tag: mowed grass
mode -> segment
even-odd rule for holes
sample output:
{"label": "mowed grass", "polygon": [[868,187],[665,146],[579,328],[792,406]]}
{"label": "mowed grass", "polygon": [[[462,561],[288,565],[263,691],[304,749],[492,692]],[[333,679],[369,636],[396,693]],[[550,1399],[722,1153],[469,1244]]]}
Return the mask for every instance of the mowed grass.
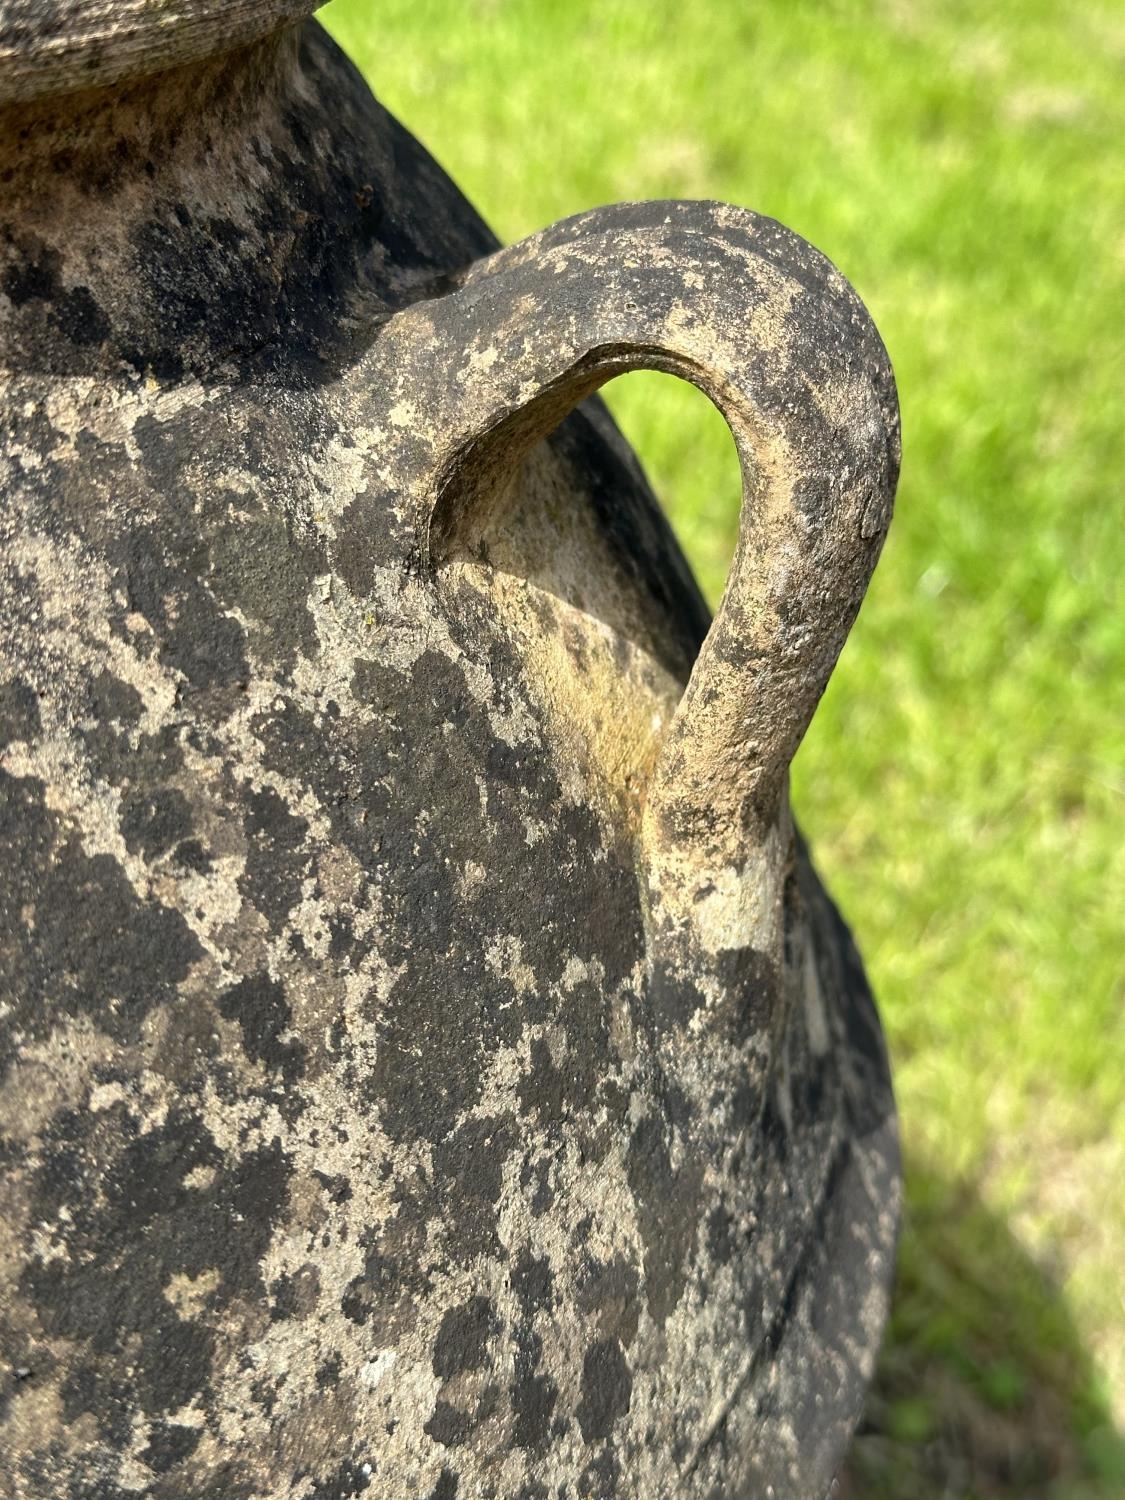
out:
{"label": "mowed grass", "polygon": [[[385,102],[424,141],[506,240],[589,206],[623,198],[714,197],[746,205],[786,222],[833,258],[870,306],[897,367],[904,418],[904,468],[895,523],[866,605],[794,768],[794,803],[866,957],[891,1043],[907,1163],[908,1207],[893,1328],[844,1490],[855,1497],[1120,1496],[1125,1490],[1119,1429],[1125,1416],[1125,818],[1125,504],[1125,5],[1104,0],[871,0],[757,0],[336,0],[321,15]],[[733,447],[722,421],[698,393],[665,377],[638,375],[613,384],[607,398],[642,458],[712,601],[719,596],[740,502]]]}

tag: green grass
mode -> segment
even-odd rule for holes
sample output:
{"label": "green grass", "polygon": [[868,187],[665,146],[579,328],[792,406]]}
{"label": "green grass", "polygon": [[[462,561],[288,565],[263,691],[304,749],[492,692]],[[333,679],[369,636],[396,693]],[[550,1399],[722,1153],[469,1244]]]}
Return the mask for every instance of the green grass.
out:
{"label": "green grass", "polygon": [[[593,204],[624,198],[719,197],[777,216],[832,256],[871,307],[899,372],[905,462],[895,524],[863,613],[796,764],[794,801],[869,964],[891,1042],[908,1168],[908,1212],[893,1328],[845,1490],[856,1497],[1119,1496],[1125,1488],[1118,1428],[1125,1419],[1125,1054],[1122,915],[1125,908],[1125,506],[1125,5],[1104,0],[883,0],[860,6],[841,0],[703,0],[337,0],[322,15],[385,102],[426,143],[507,240]],[[739,508],[737,467],[723,422],[697,393],[664,377],[636,375],[611,386],[608,399],[645,463],[712,600],[720,589]]]}

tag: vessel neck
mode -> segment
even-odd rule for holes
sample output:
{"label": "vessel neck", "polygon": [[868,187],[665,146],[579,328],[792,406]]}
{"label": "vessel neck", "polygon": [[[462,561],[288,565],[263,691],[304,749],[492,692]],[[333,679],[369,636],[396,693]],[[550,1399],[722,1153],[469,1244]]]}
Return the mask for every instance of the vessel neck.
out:
{"label": "vessel neck", "polygon": [[145,78],[3,107],[0,122],[0,369],[65,375],[130,370],[165,380],[210,373],[273,348],[281,360],[321,354],[340,301],[359,284],[377,237],[380,193],[376,141],[380,114],[364,87],[315,22],[282,29],[247,46]]}
{"label": "vessel neck", "polygon": [[152,194],[159,175],[207,165],[215,179],[232,160],[231,146],[291,87],[296,67],[297,38],[295,28],[285,28],[252,43],[139,78],[0,105],[0,173],[7,188],[5,210],[12,209],[14,193],[27,211],[37,199],[46,210],[70,193],[82,194],[89,207],[132,188]]}

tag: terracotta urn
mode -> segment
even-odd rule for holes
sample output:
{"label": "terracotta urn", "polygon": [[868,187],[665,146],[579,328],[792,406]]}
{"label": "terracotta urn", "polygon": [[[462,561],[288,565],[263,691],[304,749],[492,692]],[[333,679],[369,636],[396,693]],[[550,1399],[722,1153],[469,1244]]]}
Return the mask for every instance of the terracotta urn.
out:
{"label": "terracotta urn", "polygon": [[[570,1500],[821,1496],[860,1412],[886,1312],[898,1208],[897,1133],[882,1037],[858,956],[793,827],[786,772],[857,611],[889,521],[900,450],[893,374],[869,315],[829,261],[775,221],[715,202],[630,203],[592,210],[503,249],[448,178],[376,100],[299,0],[0,0],[0,1463],[11,1500],[337,1500]],[[737,550],[713,621],[634,458],[594,392],[635,367],[680,375],[711,396],[735,434],[745,486]]]}

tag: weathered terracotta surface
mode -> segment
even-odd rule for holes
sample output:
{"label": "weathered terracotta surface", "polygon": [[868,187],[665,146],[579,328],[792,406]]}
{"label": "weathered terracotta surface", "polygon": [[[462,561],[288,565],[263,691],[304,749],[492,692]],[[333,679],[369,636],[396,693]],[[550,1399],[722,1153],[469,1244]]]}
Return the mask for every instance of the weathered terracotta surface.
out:
{"label": "weathered terracotta surface", "polygon": [[[899,1195],[893,1110],[880,1032],[857,955],[792,829],[785,771],[857,609],[888,523],[899,454],[893,380],[879,339],[851,289],[819,254],[769,219],[711,204],[624,205],[579,216],[505,251],[415,141],[387,116],[313,21],[211,57],[217,4],[181,5],[209,46],[186,45],[179,11],[117,66],[111,38],[54,70],[37,60],[27,4],[4,0],[0,52],[23,57],[0,113],[0,654],[0,1460],[13,1498],[304,1500],[308,1497],[796,1497],[824,1493],[858,1413],[884,1319]],[[637,365],[695,380],[726,412],[741,453],[747,494],[730,585],[713,627],[630,452],[591,392]],[[300,6],[230,7],[273,26]],[[59,35],[76,12],[54,0]]]}

